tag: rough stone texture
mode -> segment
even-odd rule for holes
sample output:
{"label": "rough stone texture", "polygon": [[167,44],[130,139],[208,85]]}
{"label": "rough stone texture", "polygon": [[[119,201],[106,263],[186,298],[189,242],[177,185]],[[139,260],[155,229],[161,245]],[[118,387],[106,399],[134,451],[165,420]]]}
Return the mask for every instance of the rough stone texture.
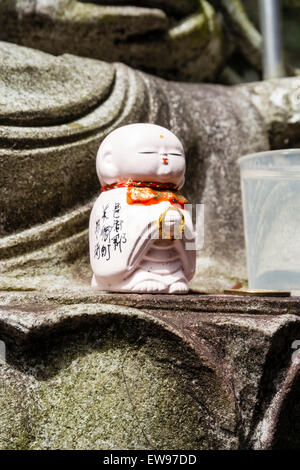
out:
{"label": "rough stone texture", "polygon": [[[231,84],[261,80],[262,72],[262,40],[260,32],[258,0],[144,0],[131,0],[128,7],[128,0],[1,0],[0,9],[0,39],[39,49],[55,54],[70,53],[112,62],[118,61],[164,78],[188,81],[216,81],[220,83]],[[300,9],[297,1],[287,0],[282,5],[283,38],[287,75],[299,75],[299,27]]]}
{"label": "rough stone texture", "polygon": [[[90,210],[99,188],[95,170],[95,155],[100,142],[113,128],[132,122],[153,122],[170,128],[184,143],[188,160],[186,192],[192,203],[205,202],[205,245],[198,255],[197,275],[192,285],[195,290],[220,290],[246,278],[237,158],[244,153],[299,144],[299,79],[287,79],[230,88],[221,86],[181,84],[155,78],[122,65],[65,55],[59,57],[0,42],[1,101],[0,106],[0,196],[2,203],[0,218],[0,340],[7,344],[7,362],[0,365],[0,449],[237,449],[300,448],[299,372],[300,360],[291,360],[293,343],[300,338],[300,298],[281,299],[239,298],[220,295],[157,296],[96,294],[91,292],[87,229]],[[109,60],[121,59],[145,68],[145,56],[149,61],[149,69],[167,76],[189,79],[211,78],[222,62],[220,24],[208,3],[202,1],[200,11],[195,1],[145,0],[142,5],[155,8],[103,7],[104,3],[123,5],[123,0],[94,2],[102,5],[74,1],[4,0],[0,6],[0,31],[7,39],[58,53],[71,50],[84,55],[107,52]],[[239,2],[219,1],[233,35],[244,39],[237,42],[239,51],[257,68],[260,51],[260,37],[239,8]],[[231,53],[234,41],[231,37],[227,53]]]}
{"label": "rough stone texture", "polygon": [[[1,385],[0,394],[0,448],[6,449],[198,449],[296,448],[300,445],[297,430],[299,411],[296,398],[299,393],[299,362],[291,361],[293,341],[300,337],[300,299],[239,298],[228,296],[130,295],[96,294],[86,291],[73,294],[69,292],[0,294],[0,336],[7,344],[7,363],[0,366]],[[290,421],[283,415],[287,409]]]}
{"label": "rough stone texture", "polygon": [[[116,67],[92,60],[66,56],[58,58],[29,49],[3,43],[0,53],[4,57],[2,73],[7,99],[5,107],[18,121],[16,126],[3,116],[1,130],[1,165],[3,169],[1,186],[6,202],[5,215],[1,214],[1,233],[10,232],[36,223],[45,221],[66,209],[86,200],[94,194],[99,186],[95,171],[95,153],[102,138],[114,127],[135,119],[146,120],[148,109],[146,102],[147,97],[139,76],[123,66]],[[16,58],[14,74],[7,74],[5,57],[9,54]],[[45,62],[49,56],[48,69],[53,69],[52,80],[43,80],[47,74]],[[85,91],[74,95],[74,82],[79,89],[86,80],[88,85]],[[19,102],[29,110],[20,123]],[[69,95],[65,91],[64,82],[69,83]],[[23,83],[25,77],[25,84],[16,88],[15,83]],[[71,108],[71,112],[66,116],[66,107]],[[24,74],[24,66],[29,72]],[[70,93],[72,98],[67,101]]]}
{"label": "rough stone texture", "polygon": [[295,148],[300,146],[300,81],[298,77],[278,80],[270,80],[266,82],[256,83],[246,86],[250,92],[252,101],[263,117],[269,137],[271,149],[286,148]]}
{"label": "rough stone texture", "polygon": [[94,1],[85,2],[74,0],[3,0],[0,6],[0,39],[14,42],[55,54],[69,53],[109,61],[119,61],[140,69],[169,78],[175,78],[194,81],[212,79],[223,63],[226,51],[223,46],[223,38],[221,25],[212,6],[205,0],[176,1],[162,0],[148,0],[130,3],[137,6],[128,6],[128,2],[108,1]]}
{"label": "rough stone texture", "polygon": [[90,112],[94,108],[100,105],[109,94],[114,78],[114,69],[107,64],[91,60],[86,60],[83,67],[82,59],[69,55],[65,55],[57,58],[31,49],[20,47],[14,47],[7,43],[0,43],[1,67],[1,82],[0,93],[3,98],[1,104],[1,123],[13,126],[48,126],[71,122]]}

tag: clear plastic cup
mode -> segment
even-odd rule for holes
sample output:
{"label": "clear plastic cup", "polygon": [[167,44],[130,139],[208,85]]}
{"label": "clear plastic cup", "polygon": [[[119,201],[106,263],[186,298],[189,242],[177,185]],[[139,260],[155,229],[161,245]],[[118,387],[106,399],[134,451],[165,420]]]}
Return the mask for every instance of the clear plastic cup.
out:
{"label": "clear plastic cup", "polygon": [[241,181],[245,235],[247,256],[249,289],[258,289],[290,290],[297,294],[300,290],[300,149],[289,149],[263,152],[244,156],[238,160],[241,172]]}

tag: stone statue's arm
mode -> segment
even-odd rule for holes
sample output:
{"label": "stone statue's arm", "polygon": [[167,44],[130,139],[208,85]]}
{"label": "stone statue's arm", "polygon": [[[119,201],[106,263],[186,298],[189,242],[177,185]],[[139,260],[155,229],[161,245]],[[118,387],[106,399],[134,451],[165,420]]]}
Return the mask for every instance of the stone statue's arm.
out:
{"label": "stone statue's arm", "polygon": [[239,88],[247,92],[250,100],[258,110],[264,122],[266,131],[267,131],[271,149],[288,148],[299,146],[300,118],[300,77],[294,77],[275,79],[243,85],[239,85]]}

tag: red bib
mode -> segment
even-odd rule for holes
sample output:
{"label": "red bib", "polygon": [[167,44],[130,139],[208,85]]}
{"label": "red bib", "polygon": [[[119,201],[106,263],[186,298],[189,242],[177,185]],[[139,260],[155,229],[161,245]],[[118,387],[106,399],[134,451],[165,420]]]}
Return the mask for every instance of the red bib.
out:
{"label": "red bib", "polygon": [[183,207],[188,201],[179,191],[175,184],[171,184],[148,182],[138,182],[129,181],[122,183],[115,183],[108,185],[102,186],[101,190],[105,191],[122,187],[127,187],[127,204],[135,204],[150,205],[159,203],[166,200],[172,204],[178,204]]}

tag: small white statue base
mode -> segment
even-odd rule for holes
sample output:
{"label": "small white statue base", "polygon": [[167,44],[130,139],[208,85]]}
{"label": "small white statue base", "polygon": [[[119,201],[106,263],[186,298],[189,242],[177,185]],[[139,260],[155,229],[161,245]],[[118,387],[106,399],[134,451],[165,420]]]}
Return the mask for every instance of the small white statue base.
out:
{"label": "small white statue base", "polygon": [[185,162],[184,150],[181,143],[175,135],[165,128],[151,124],[132,124],[117,129],[107,136],[100,146],[97,157],[97,171],[102,187],[102,192],[95,203],[90,218],[89,232],[91,265],[93,271],[92,286],[95,290],[117,292],[162,293],[186,293],[188,289],[188,282],[193,277],[195,269],[194,233],[190,212],[184,207],[187,202],[178,190],[184,185]]}

